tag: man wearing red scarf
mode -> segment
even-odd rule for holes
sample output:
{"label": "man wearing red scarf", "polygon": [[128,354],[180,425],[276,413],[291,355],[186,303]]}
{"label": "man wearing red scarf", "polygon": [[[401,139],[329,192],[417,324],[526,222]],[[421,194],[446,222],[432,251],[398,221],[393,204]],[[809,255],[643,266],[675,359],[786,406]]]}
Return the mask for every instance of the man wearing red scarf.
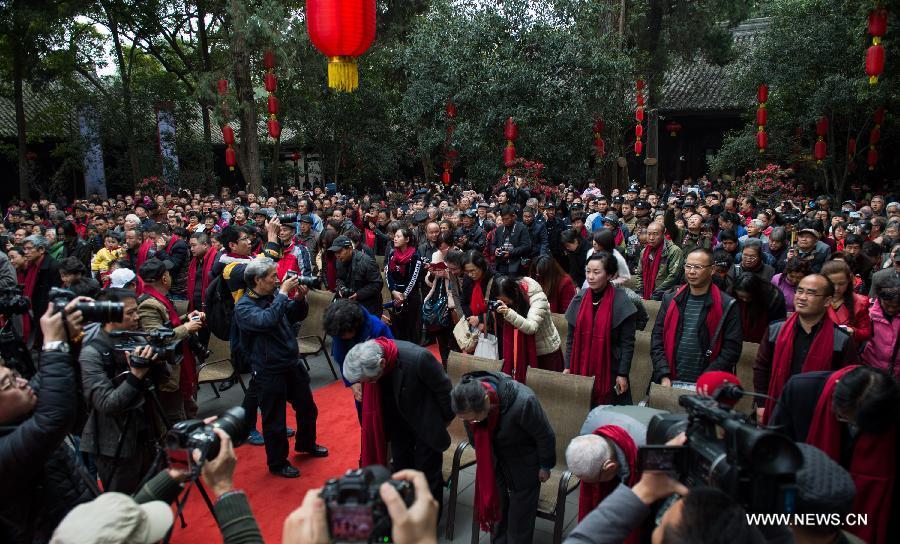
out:
{"label": "man wearing red scarf", "polygon": [[844,528],[870,544],[886,544],[900,540],[894,520],[900,515],[900,502],[896,498],[895,480],[899,453],[896,415],[900,409],[900,386],[886,373],[869,367],[852,365],[834,372],[808,372],[791,377],[785,386],[771,417],[771,423],[795,441],[803,441],[820,449],[850,472],[857,489],[853,513],[867,515],[867,523]]}
{"label": "man wearing red scarf", "polygon": [[209,236],[202,232],[195,232],[190,235],[190,249],[192,257],[188,266],[187,297],[190,311],[203,309],[206,291],[212,278],[212,269],[216,259],[216,252],[211,249]]}
{"label": "man wearing red scarf", "polygon": [[49,292],[51,288],[59,286],[61,282],[58,262],[46,253],[50,247],[47,239],[39,235],[32,235],[25,238],[23,244],[24,256],[27,262],[27,266],[24,274],[24,287],[23,294],[31,300],[31,311],[23,316],[23,338],[29,346],[42,346],[43,338],[39,322],[39,318],[46,310],[49,303]]}
{"label": "man wearing red scarf", "polygon": [[653,378],[665,386],[671,386],[673,381],[696,382],[699,375],[708,370],[723,370],[731,372],[737,364],[742,348],[742,332],[739,311],[733,298],[712,284],[713,266],[713,255],[708,249],[696,248],[687,256],[684,266],[684,273],[687,284],[673,292],[666,293],[662,300],[651,337],[651,357],[654,368]]}
{"label": "man wearing red scarf", "polygon": [[675,285],[679,275],[684,255],[679,247],[664,237],[664,229],[659,223],[653,222],[646,229],[648,243],[641,253],[640,264],[636,273],[637,285],[637,292],[646,300],[660,300],[664,292]]}
{"label": "man wearing red scarf", "polygon": [[[345,356],[342,373],[349,383],[363,383],[362,403],[361,465],[366,466],[373,464],[391,465],[393,471],[412,468],[424,472],[434,497],[440,502],[442,495],[442,473],[443,453],[451,443],[446,428],[454,417],[450,404],[451,383],[441,364],[428,350],[410,342],[379,337],[356,345]],[[388,459],[387,448],[390,442],[392,458]]]}
{"label": "man wearing red scarf", "polygon": [[795,312],[785,320],[776,322],[770,325],[761,343],[754,366],[754,387],[756,392],[772,397],[757,409],[757,416],[764,424],[768,421],[775,404],[780,396],[785,384],[792,375],[805,372],[837,370],[856,361],[856,349],[852,337],[834,323],[827,313],[835,289],[827,277],[817,274],[811,274],[802,279],[797,287],[794,300]]}
{"label": "man wearing red scarf", "polygon": [[141,266],[150,258],[156,255],[155,241],[149,238],[144,239],[144,231],[139,227],[134,228],[126,229],[125,234],[125,238],[126,258],[129,262],[133,270],[139,271]]}
{"label": "man wearing red scarf", "polygon": [[475,520],[483,531],[492,532],[492,542],[527,544],[532,542],[541,483],[549,479],[551,470],[556,464],[556,443],[555,434],[542,407],[531,389],[502,373],[478,371],[464,375],[451,393],[452,410],[464,423],[472,445],[475,449],[477,458],[475,485]]}
{"label": "man wearing red scarf", "polygon": [[141,278],[144,282],[143,293],[138,300],[138,310],[141,331],[151,331],[168,326],[174,329],[176,340],[181,340],[179,354],[183,356],[180,364],[169,366],[170,374],[164,383],[156,384],[158,388],[157,393],[169,422],[174,423],[196,415],[196,407],[195,399],[197,388],[196,361],[186,340],[188,336],[202,329],[204,314],[196,310],[185,316],[179,316],[173,304],[167,296],[172,284],[171,270],[172,266],[170,262],[153,258],[144,263],[139,272]]}

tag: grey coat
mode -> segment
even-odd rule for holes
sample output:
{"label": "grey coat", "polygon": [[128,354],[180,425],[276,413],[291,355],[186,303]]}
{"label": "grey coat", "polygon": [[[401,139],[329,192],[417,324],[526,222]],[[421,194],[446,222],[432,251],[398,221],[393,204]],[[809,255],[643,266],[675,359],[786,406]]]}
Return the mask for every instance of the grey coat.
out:
{"label": "grey coat", "polygon": [[[611,336],[612,340],[611,351],[614,372],[613,381],[616,376],[629,376],[634,352],[636,324],[638,313],[637,309],[624,290],[617,288],[613,304],[612,326]],[[565,354],[565,364],[568,369],[575,336],[575,327],[582,299],[589,289],[584,289],[573,298],[565,314],[566,320],[569,325]]]}

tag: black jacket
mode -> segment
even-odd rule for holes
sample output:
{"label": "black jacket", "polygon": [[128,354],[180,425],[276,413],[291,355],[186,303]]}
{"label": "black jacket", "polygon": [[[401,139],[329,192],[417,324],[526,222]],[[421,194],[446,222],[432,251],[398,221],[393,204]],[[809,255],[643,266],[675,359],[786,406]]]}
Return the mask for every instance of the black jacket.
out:
{"label": "black jacket", "polygon": [[549,235],[544,221],[537,218],[531,224],[526,226],[530,236],[531,250],[528,256],[532,259],[536,258],[540,255],[549,254]]}
{"label": "black jacket", "polygon": [[455,237],[466,236],[466,243],[459,248],[464,251],[470,250],[474,250],[481,252],[485,249],[486,243],[486,233],[484,229],[476,224],[474,224],[471,229],[467,229],[464,227],[460,227],[456,232]]}
{"label": "black jacket", "polygon": [[63,252],[60,258],[74,257],[84,264],[87,270],[90,271],[92,249],[88,243],[76,237],[70,244],[67,240],[63,246]]}
{"label": "black jacket", "polygon": [[165,259],[171,261],[174,265],[171,272],[173,284],[170,290],[170,294],[182,296],[186,294],[186,289],[188,266],[191,257],[188,243],[182,239],[178,239],[165,253]]}
{"label": "black jacket", "polygon": [[49,292],[52,287],[57,287],[61,285],[61,279],[59,273],[59,263],[47,253],[41,263],[31,301],[32,327],[32,337],[34,340],[34,346],[39,350],[42,344],[42,332],[39,324],[39,320],[46,310],[49,303]]}
{"label": "black jacket", "polygon": [[297,366],[299,359],[299,351],[293,324],[298,323],[307,317],[309,307],[305,300],[298,301],[290,299],[279,291],[273,296],[258,296],[248,288],[235,305],[232,335],[236,329],[239,333],[239,344],[243,357],[250,361],[254,372],[278,372]]}
{"label": "black jacket", "polygon": [[505,256],[495,256],[495,267],[498,274],[516,276],[527,274],[527,270],[522,270],[522,259],[530,256],[532,251],[530,234],[528,229],[523,223],[516,221],[511,229],[503,225],[497,226],[490,244],[490,254],[495,255],[497,250],[507,244],[509,254]]}
{"label": "black jacket", "polygon": [[[770,324],[766,333],[763,338],[758,351],[753,370],[755,391],[764,394],[768,393],[775,347],[777,339],[785,323],[783,319]],[[837,370],[845,366],[856,363],[857,351],[851,336],[842,329],[836,325],[832,325],[834,329],[834,335],[832,361],[832,370]]]}
{"label": "black jacket", "polygon": [[[421,440],[434,450],[442,452],[450,446],[450,438],[446,428],[455,416],[450,406],[450,393],[452,386],[440,363],[428,350],[410,342],[395,340],[398,351],[397,367],[386,377],[394,404],[398,413]],[[390,429],[390,419],[385,421]]]}
{"label": "black jacket", "polygon": [[336,284],[338,288],[347,287],[354,291],[357,296],[356,300],[368,310],[372,315],[381,316],[383,312],[383,303],[381,293],[383,286],[383,280],[375,260],[361,251],[354,250],[350,263],[336,260]]}
{"label": "black jacket", "polygon": [[[722,340],[721,347],[717,357],[708,364],[706,371],[717,370],[733,372],[740,358],[743,336],[739,310],[733,298],[724,292],[721,292],[721,300],[724,321],[720,335]],[[670,376],[669,363],[665,357],[664,340],[664,325],[666,313],[673,301],[679,306],[680,314],[675,335],[676,340],[682,336],[683,316],[690,289],[686,288],[681,294],[678,299],[674,300],[677,290],[666,292],[661,302],[651,337],[651,357],[654,369],[653,380],[657,381]],[[699,318],[698,336],[702,353],[709,349],[711,340],[709,332],[705,324],[709,309],[712,304],[712,296],[707,292],[703,309]],[[673,352],[673,359],[677,354],[677,343]],[[731,305],[727,312],[724,310]]]}
{"label": "black jacket", "polygon": [[[500,405],[500,418],[492,441],[496,477],[503,480],[511,490],[526,490],[541,485],[538,476],[540,468],[549,470],[556,465],[556,437],[547,417],[533,391],[525,385],[513,380],[508,376],[499,372],[483,372],[479,371],[466,374],[483,381],[487,381],[495,387]],[[466,428],[469,435],[470,444],[474,444],[471,428],[467,423]]]}
{"label": "black jacket", "polygon": [[564,221],[557,217],[555,217],[551,220],[545,220],[545,226],[548,236],[548,245],[550,253],[554,256],[562,256],[564,253],[564,249],[560,240],[562,232],[568,228],[568,225]]}
{"label": "black jacket", "polygon": [[577,289],[581,288],[585,280],[585,265],[587,257],[587,253],[591,248],[591,244],[585,240],[582,240],[580,246],[573,252],[567,252],[568,260],[568,271]]}
{"label": "black jacket", "polygon": [[36,408],[28,418],[16,424],[0,427],[0,524],[10,527],[15,534],[15,542],[31,542],[37,540],[48,540],[56,526],[72,508],[91,499],[92,495],[82,479],[74,457],[74,451],[63,442],[76,420],[77,390],[75,365],[71,354],[49,352],[43,354],[39,373],[30,383],[38,397]]}

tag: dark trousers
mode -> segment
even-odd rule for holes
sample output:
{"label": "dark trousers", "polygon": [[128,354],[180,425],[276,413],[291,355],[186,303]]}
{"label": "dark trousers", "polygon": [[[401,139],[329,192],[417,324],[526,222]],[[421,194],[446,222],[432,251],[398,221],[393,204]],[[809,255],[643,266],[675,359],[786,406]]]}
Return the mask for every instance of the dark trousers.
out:
{"label": "dark trousers", "polygon": [[446,371],[447,367],[449,354],[451,350],[460,351],[458,344],[453,334],[453,328],[449,327],[432,333],[437,341],[442,365]]}
{"label": "dark trousers", "polygon": [[443,478],[442,473],[443,453],[434,449],[422,441],[405,423],[402,429],[391,429],[391,436],[392,472],[407,469],[414,469],[423,472],[428,482],[431,493],[438,502],[438,511],[440,516],[443,496]]}
{"label": "dark trousers", "polygon": [[497,477],[501,504],[501,520],[495,526],[491,541],[498,544],[512,543],[517,544],[529,544],[533,541],[533,537],[540,490],[540,482],[535,473],[535,485],[529,488],[516,490],[509,488],[498,471]]}
{"label": "dark trousers", "polygon": [[114,457],[96,454],[93,457],[104,492],[114,491],[130,495],[138,491],[138,486],[150,469],[155,455],[152,447],[142,448],[136,455],[129,457],[120,457],[117,462]]}
{"label": "dark trousers", "polygon": [[422,300],[417,290],[413,289],[409,297],[405,302],[401,313],[392,315],[392,324],[391,326],[395,339],[408,341],[419,344],[420,338],[420,319]]}
{"label": "dark trousers", "polygon": [[277,470],[288,464],[288,443],[286,431],[286,404],[290,403],[295,411],[297,430],[294,450],[312,450],[316,443],[316,421],[318,411],[311,392],[309,375],[301,363],[288,369],[274,372],[253,372],[254,378],[258,385],[259,404],[262,414],[262,424],[268,465],[270,469]]}

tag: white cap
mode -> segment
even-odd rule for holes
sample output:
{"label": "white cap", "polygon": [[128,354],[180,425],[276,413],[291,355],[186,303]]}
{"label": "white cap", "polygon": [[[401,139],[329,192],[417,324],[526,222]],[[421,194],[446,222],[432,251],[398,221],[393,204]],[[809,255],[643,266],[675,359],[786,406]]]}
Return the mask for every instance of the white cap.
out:
{"label": "white cap", "polygon": [[118,268],[109,275],[110,281],[109,287],[116,288],[122,288],[129,283],[135,280],[136,276],[133,270],[125,268]]}

